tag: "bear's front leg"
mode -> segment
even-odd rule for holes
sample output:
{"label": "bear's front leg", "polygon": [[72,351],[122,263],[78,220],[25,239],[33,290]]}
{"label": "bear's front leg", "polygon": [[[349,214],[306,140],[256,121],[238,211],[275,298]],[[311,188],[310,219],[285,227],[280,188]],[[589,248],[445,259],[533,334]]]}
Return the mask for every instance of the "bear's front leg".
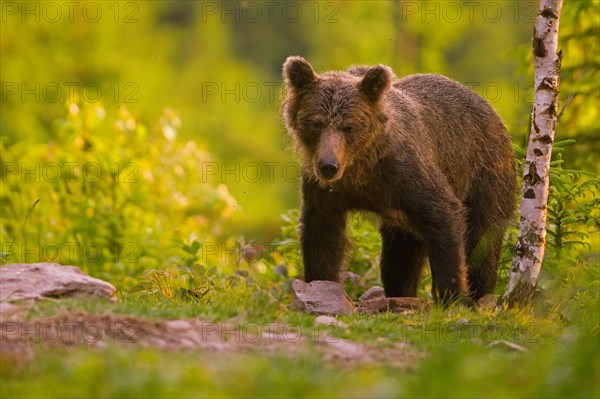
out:
{"label": "bear's front leg", "polygon": [[300,218],[300,238],[305,277],[306,282],[317,280],[339,281],[339,274],[344,261],[348,242],[345,232],[347,212],[331,197],[335,196],[312,182],[303,181],[302,188],[302,206]]}

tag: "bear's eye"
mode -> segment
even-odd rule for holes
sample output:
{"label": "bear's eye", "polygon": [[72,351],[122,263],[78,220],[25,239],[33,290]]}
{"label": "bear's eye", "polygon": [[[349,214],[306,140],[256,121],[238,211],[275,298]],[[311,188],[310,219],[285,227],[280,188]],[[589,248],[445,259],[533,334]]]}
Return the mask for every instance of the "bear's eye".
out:
{"label": "bear's eye", "polygon": [[312,121],[308,123],[308,129],[311,131],[316,132],[320,132],[324,127],[324,123],[320,121]]}
{"label": "bear's eye", "polygon": [[355,132],[355,130],[354,126],[348,125],[344,125],[346,126],[342,126],[341,129],[344,133],[349,134],[351,134]]}

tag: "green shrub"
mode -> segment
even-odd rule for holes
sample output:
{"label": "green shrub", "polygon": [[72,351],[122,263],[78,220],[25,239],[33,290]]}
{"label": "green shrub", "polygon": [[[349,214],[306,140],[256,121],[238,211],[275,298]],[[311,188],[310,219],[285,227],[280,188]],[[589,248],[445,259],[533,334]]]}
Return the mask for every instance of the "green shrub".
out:
{"label": "green shrub", "polygon": [[33,262],[52,261],[80,266],[92,274],[129,287],[143,270],[165,267],[172,263],[172,257],[181,253],[181,244],[193,241],[212,242],[220,238],[223,227],[237,218],[239,207],[224,185],[212,186],[202,180],[203,163],[211,161],[210,153],[193,141],[179,142],[177,136],[182,123],[174,110],[166,109],[155,125],[146,125],[123,107],[115,117],[109,117],[101,105],[81,106],[71,103],[65,119],[56,121],[54,139],[46,143],[19,142],[7,148],[2,146],[1,218],[0,238],[3,262]]}

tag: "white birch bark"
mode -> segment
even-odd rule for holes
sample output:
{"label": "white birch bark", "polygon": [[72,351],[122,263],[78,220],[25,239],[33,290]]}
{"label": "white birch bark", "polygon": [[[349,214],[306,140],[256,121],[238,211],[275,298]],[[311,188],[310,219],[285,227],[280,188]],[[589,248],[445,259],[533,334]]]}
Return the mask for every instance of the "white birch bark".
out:
{"label": "white birch bark", "polygon": [[558,97],[562,52],[557,52],[559,21],[563,0],[540,0],[539,8],[534,29],[532,49],[535,75],[534,100],[531,117],[531,124],[523,178],[519,236],[513,258],[509,281],[506,289],[498,304],[503,305],[526,305],[532,300],[545,251],[547,203],[549,191],[550,162],[558,111]]}

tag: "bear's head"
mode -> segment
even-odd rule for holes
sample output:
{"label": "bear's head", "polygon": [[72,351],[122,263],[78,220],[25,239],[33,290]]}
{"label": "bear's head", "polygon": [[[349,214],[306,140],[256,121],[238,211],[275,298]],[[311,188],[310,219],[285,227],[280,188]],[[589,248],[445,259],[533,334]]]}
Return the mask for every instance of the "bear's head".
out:
{"label": "bear's head", "polygon": [[328,72],[318,76],[306,60],[298,56],[291,56],[284,62],[283,69],[286,92],[283,104],[283,115],[287,130],[294,139],[304,161],[303,172],[315,178],[323,185],[327,186],[343,177],[345,171],[355,163],[368,162],[368,152],[370,147],[379,138],[387,123],[385,95],[391,88],[394,76],[389,67],[382,65],[370,67],[354,67],[345,72]]}

